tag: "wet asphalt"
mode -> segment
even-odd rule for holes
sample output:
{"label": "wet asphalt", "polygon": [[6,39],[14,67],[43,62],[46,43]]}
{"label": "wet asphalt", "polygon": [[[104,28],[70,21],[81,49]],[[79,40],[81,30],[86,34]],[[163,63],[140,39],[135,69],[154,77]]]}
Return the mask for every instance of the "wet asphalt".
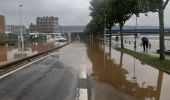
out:
{"label": "wet asphalt", "polygon": [[87,83],[86,85],[87,79],[83,80],[79,78],[80,74],[81,66],[83,63],[84,65],[83,56],[86,52],[85,47],[81,44],[74,43],[67,46],[53,53],[49,54],[49,56],[41,60],[30,65],[25,68],[18,71],[1,79],[0,80],[0,100],[75,100],[79,98],[79,89],[82,88],[87,88]]}

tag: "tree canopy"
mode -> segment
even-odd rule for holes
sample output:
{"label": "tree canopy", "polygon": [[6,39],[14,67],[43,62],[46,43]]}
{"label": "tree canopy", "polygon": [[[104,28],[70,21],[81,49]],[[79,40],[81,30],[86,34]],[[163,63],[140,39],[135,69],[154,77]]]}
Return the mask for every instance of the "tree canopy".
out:
{"label": "tree canopy", "polygon": [[106,27],[110,29],[111,31],[111,27],[116,24],[119,24],[120,29],[121,41],[121,46],[123,49],[123,35],[122,30],[125,23],[128,20],[134,15],[139,16],[139,13],[145,13],[146,16],[148,12],[158,12],[159,16],[160,35],[160,51],[161,51],[160,55],[160,59],[165,59],[164,53],[164,14],[164,10],[166,7],[169,1],[170,0],[93,0],[90,2],[90,6],[91,5],[89,9],[91,10],[90,15],[92,18],[92,19],[86,28],[86,32],[96,36],[104,31],[104,27]]}

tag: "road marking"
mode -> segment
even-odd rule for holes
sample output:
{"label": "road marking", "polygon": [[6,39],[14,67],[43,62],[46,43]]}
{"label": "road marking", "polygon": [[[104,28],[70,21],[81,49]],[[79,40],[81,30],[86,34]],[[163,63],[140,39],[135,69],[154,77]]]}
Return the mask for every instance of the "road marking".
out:
{"label": "road marking", "polygon": [[88,100],[88,98],[87,89],[80,89],[79,91],[80,93],[79,100]]}
{"label": "road marking", "polygon": [[86,79],[87,77],[87,69],[86,64],[83,64],[81,65],[80,76],[81,79]]}
{"label": "road marking", "polygon": [[[78,95],[79,93],[78,100],[88,100],[88,93],[87,89],[81,88],[78,89],[79,91]],[[81,67],[79,77],[81,79],[87,79],[87,68],[86,64],[81,64]]]}
{"label": "road marking", "polygon": [[34,63],[45,58],[49,56],[48,54],[47,56],[45,56],[32,62],[25,65],[21,67],[19,67],[19,68],[12,71],[1,76],[0,75],[0,79],[1,79],[16,72]]}

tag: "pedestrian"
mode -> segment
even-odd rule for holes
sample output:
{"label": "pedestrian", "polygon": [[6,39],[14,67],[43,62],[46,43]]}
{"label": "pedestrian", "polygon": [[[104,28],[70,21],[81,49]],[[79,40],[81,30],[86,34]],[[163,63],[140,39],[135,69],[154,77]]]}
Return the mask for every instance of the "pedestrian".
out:
{"label": "pedestrian", "polygon": [[118,42],[119,41],[119,37],[117,36],[116,35],[115,41]]}
{"label": "pedestrian", "polygon": [[149,41],[147,37],[142,37],[141,41],[142,39],[143,49],[144,53],[146,51],[148,51],[148,47]]}
{"label": "pedestrian", "polygon": [[136,41],[134,41],[134,48],[136,48]]}
{"label": "pedestrian", "polygon": [[151,49],[151,43],[149,43],[149,49]]}
{"label": "pedestrian", "polygon": [[119,38],[117,34],[115,40],[116,41],[115,46],[118,47]]}

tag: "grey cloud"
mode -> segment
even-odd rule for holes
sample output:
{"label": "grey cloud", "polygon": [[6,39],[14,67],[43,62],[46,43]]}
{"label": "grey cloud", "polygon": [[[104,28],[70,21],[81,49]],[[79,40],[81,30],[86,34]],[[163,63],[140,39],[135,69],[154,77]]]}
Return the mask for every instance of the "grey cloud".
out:
{"label": "grey cloud", "polygon": [[7,24],[18,24],[19,22],[19,9],[18,5],[21,4],[25,5],[22,8],[22,22],[26,25],[27,25],[32,22],[35,22],[36,17],[41,16],[57,16],[59,17],[59,21],[61,25],[84,25],[88,23],[90,19],[89,14],[89,8],[88,10],[89,1],[87,0],[0,0],[0,13],[1,15],[5,15]]}
{"label": "grey cloud", "polygon": [[[158,12],[157,14],[157,12],[155,13],[148,13],[148,17],[147,18],[144,14],[140,14],[140,17],[138,19],[138,25],[142,25],[140,26],[146,25],[159,26]],[[165,18],[164,16],[165,26],[170,27],[170,20],[169,22],[170,18],[169,20],[170,12],[170,3],[169,3],[166,8],[165,11],[165,16],[164,14]],[[135,25],[135,16],[134,16],[129,20],[127,21],[126,25]]]}
{"label": "grey cloud", "polygon": [[[31,22],[35,22],[36,17],[41,16],[58,16],[59,18],[59,24],[62,25],[84,25],[88,23],[90,21],[91,17],[89,17],[89,0],[0,0],[0,15],[5,15],[7,24],[18,24],[19,22],[19,9],[18,5],[21,4],[25,5],[24,6],[22,9],[22,21],[25,25],[29,25]],[[138,25],[157,25],[158,27],[158,14],[156,13],[149,13],[149,16],[147,17],[143,15],[141,15],[138,19]],[[170,26],[169,15],[170,17],[170,3],[169,3],[165,11],[165,24],[166,26]],[[133,17],[125,24],[130,25],[135,25],[135,17]]]}

